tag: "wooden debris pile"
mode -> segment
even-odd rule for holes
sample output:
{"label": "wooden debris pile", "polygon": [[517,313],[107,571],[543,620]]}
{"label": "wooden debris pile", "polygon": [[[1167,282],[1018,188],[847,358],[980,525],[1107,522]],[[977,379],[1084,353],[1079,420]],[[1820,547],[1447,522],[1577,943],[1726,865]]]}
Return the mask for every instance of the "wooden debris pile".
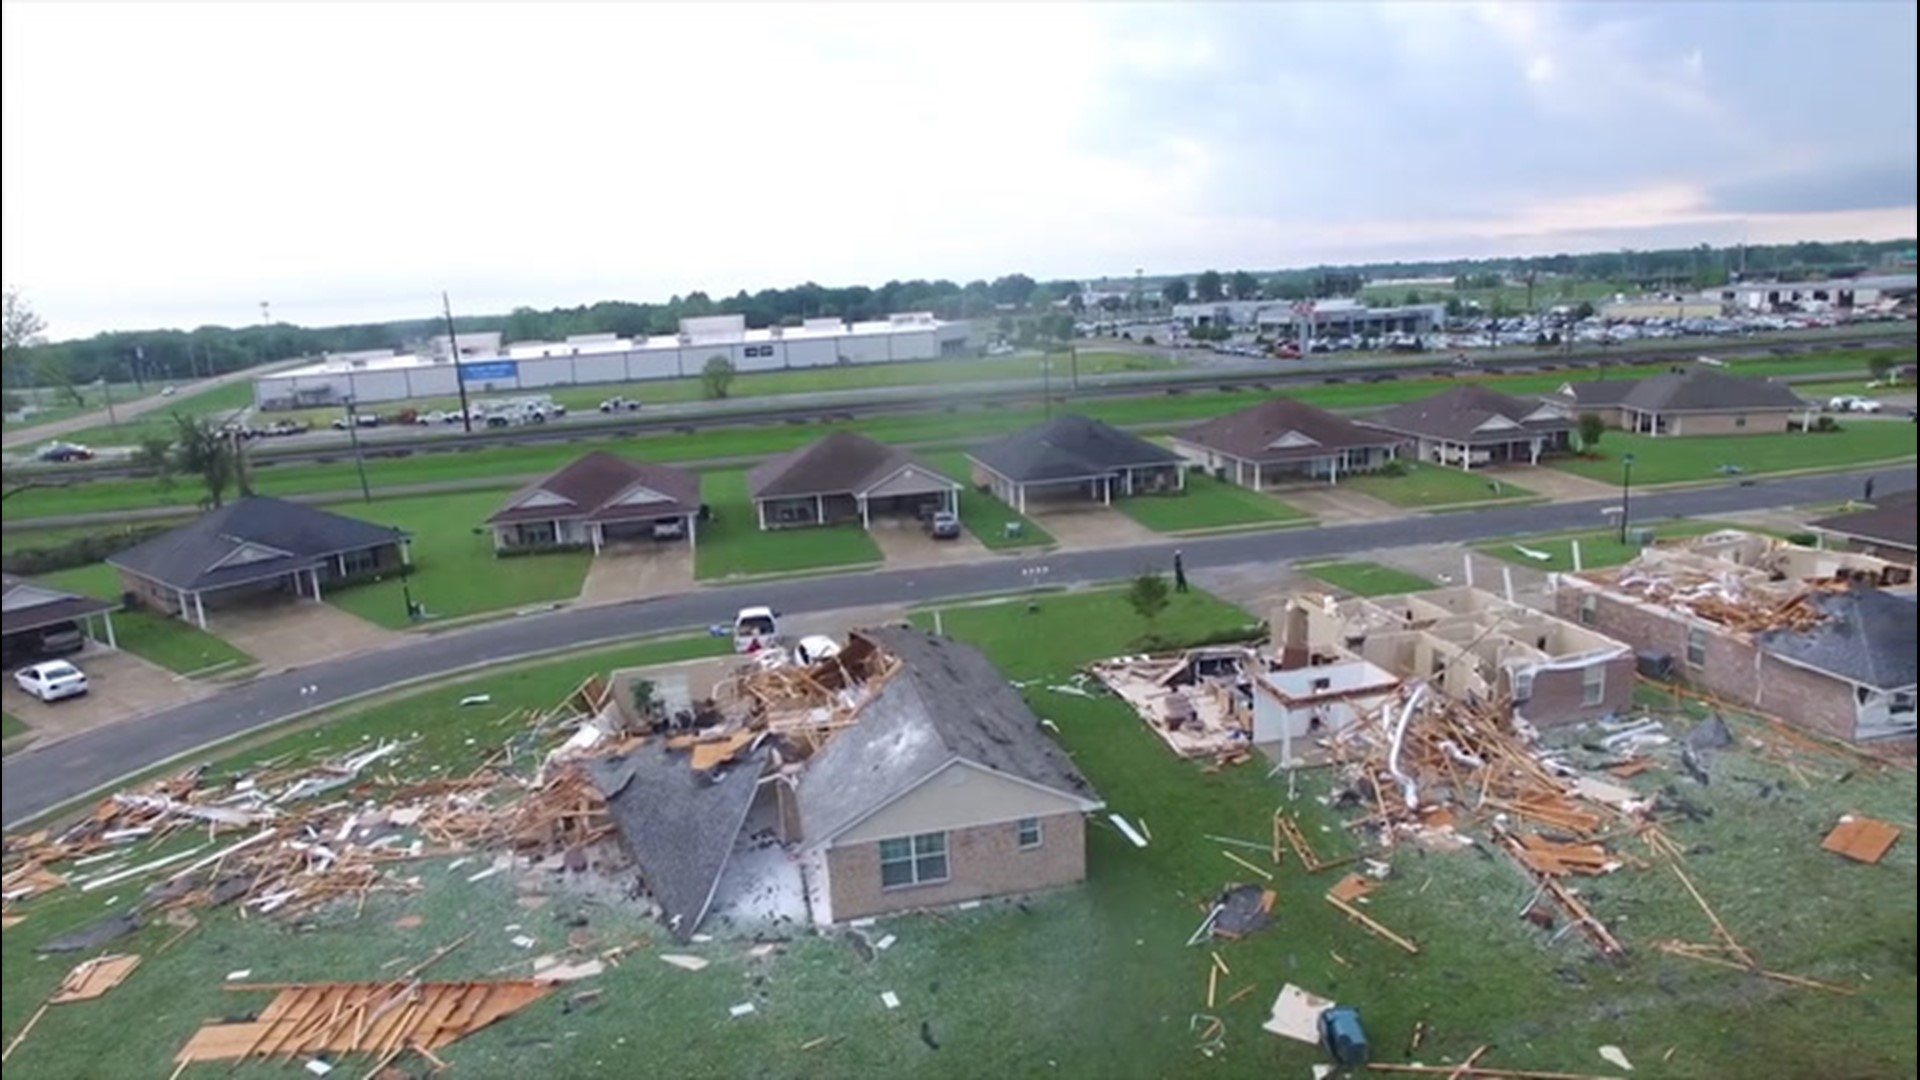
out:
{"label": "wooden debris pile", "polygon": [[96,1000],[122,984],[142,962],[140,955],[124,954],[101,955],[81,963],[69,972],[50,998],[37,1009],[9,1042],[0,1056],[0,1062],[11,1056],[52,1006]]}
{"label": "wooden debris pile", "polygon": [[1128,703],[1142,719],[1179,757],[1245,760],[1250,756],[1253,729],[1252,678],[1267,664],[1254,648],[1237,646],[1195,649],[1175,654],[1122,656],[1094,663],[1087,670],[1108,689]]}
{"label": "wooden debris pile", "polygon": [[1614,572],[1596,572],[1588,576],[1647,603],[1683,611],[1746,635],[1771,631],[1808,632],[1818,627],[1827,617],[1812,600],[1823,594],[1842,593],[1853,587],[1853,575],[1847,574],[1784,582],[1751,567],[1676,551],[1659,558],[1644,558]]}
{"label": "wooden debris pile", "polygon": [[[740,731],[769,732],[782,737],[789,745],[789,758],[803,757],[817,751],[833,733],[855,723],[862,709],[902,667],[902,661],[859,635],[853,635],[839,651],[811,663],[802,663],[778,650],[763,652],[733,676],[714,686],[714,701],[726,720],[727,738],[737,738]],[[695,768],[710,768],[731,758],[714,758],[710,752],[697,758]],[[745,749],[745,743],[737,743],[726,753],[730,755]]]}

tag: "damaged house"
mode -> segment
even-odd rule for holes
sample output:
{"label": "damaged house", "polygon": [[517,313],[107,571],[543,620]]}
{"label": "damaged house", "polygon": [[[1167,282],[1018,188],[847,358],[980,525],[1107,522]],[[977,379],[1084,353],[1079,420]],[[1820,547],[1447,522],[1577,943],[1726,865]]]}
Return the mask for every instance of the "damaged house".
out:
{"label": "damaged house", "polygon": [[1717,697],[1819,733],[1854,742],[1911,739],[1915,736],[1916,616],[1911,567],[1865,554],[1812,549],[1732,529],[1650,549],[1624,567],[1558,576],[1555,583],[1555,610],[1587,627],[1633,644],[1650,674],[1679,676]]}
{"label": "damaged house", "polygon": [[[1404,595],[1336,601],[1318,596],[1295,597],[1275,622],[1281,669],[1331,673],[1321,693],[1372,704],[1395,689],[1370,672],[1383,672],[1402,682],[1423,682],[1430,690],[1466,704],[1511,701],[1515,717],[1537,728],[1560,726],[1622,713],[1631,707],[1635,682],[1634,658],[1628,646],[1601,634],[1471,587],[1452,587]],[[1363,713],[1349,708],[1322,718],[1322,727],[1337,730]]]}

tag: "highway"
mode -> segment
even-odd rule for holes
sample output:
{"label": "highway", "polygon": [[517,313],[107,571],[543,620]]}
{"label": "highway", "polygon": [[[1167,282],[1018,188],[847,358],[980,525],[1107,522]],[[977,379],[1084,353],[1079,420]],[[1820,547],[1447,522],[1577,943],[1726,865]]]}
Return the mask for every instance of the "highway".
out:
{"label": "highway", "polygon": [[[247,682],[210,698],[6,758],[0,788],[0,815],[8,829],[165,761],[193,755],[212,744],[387,689],[540,654],[568,651],[642,635],[692,630],[728,622],[743,604],[769,604],[789,614],[1018,591],[1030,583],[1025,571],[1044,564],[1048,585],[1067,586],[1124,579],[1146,565],[1166,565],[1174,543],[1050,556],[1034,559],[1004,557],[945,567],[802,579],[707,589],[670,597],[546,612],[420,638],[392,649],[361,654]],[[1181,540],[1190,570],[1344,555],[1388,547],[1475,542],[1534,533],[1594,528],[1608,500],[1498,509],[1350,526]],[[1810,476],[1643,495],[1634,500],[1637,521],[1708,516],[1834,500],[1836,491],[1855,491],[1867,474]],[[1873,471],[1882,493],[1913,488],[1914,468]]]}
{"label": "highway", "polygon": [[[544,424],[465,432],[460,424],[370,427],[358,432],[367,457],[586,441],[717,428],[794,424],[935,411],[989,410],[1051,397],[1077,400],[1140,397],[1195,391],[1282,388],[1448,374],[1590,369],[1663,364],[1701,356],[1766,357],[1873,347],[1913,347],[1910,331],[1900,325],[1891,335],[1756,341],[1707,341],[1660,348],[1637,347],[1617,353],[1582,352],[1565,355],[1518,349],[1509,355],[1480,353],[1472,369],[1454,366],[1450,357],[1375,356],[1356,360],[1273,361],[1207,356],[1204,364],[1171,371],[1111,373],[1072,379],[1067,358],[1057,358],[1051,377],[935,386],[917,385],[789,394],[749,399],[653,405],[633,414],[603,415],[594,410]],[[348,452],[348,434],[326,428],[304,435],[258,440],[248,450],[255,465],[270,466],[336,461]],[[66,482],[123,477],[139,471],[122,462],[98,461],[88,464],[19,467],[19,475]]]}

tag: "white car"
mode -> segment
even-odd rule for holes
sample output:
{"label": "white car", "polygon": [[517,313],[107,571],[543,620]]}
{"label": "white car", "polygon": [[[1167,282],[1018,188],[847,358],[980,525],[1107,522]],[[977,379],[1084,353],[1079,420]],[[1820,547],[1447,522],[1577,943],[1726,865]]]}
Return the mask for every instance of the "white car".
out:
{"label": "white car", "polygon": [[1882,403],[1876,400],[1853,395],[1834,397],[1828,404],[1829,411],[1842,412],[1879,413],[1883,407]]}
{"label": "white car", "polygon": [[15,681],[23,692],[48,703],[87,694],[89,688],[87,677],[79,668],[64,660],[42,662],[15,672]]}

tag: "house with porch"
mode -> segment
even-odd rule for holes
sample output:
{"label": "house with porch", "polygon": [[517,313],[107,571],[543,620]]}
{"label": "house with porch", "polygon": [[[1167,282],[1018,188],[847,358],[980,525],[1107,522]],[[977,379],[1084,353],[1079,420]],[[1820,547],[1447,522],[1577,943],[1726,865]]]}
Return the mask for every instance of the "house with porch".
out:
{"label": "house with porch", "polygon": [[1737,376],[1709,368],[1697,368],[1643,379],[1570,382],[1545,399],[1576,417],[1590,412],[1601,417],[1608,426],[1637,434],[1660,436],[1785,433],[1793,420],[1810,421],[1818,410],[1785,385],[1768,379]]}
{"label": "house with porch", "polygon": [[118,647],[111,615],[122,606],[118,603],[73,593],[39,582],[8,574],[0,576],[0,664],[10,667],[49,655],[78,651],[91,639],[112,648]]}
{"label": "house with porch", "polygon": [[1186,460],[1172,450],[1088,417],[1068,414],[1005,437],[969,453],[973,482],[1023,513],[1031,501],[1050,499],[1087,499],[1109,505],[1114,498],[1184,489]]}
{"label": "house with porch", "polygon": [[958,512],[960,485],[906,452],[852,432],[839,431],[803,448],[769,459],[747,472],[747,483],[760,530],[856,522],[869,529],[879,517],[916,519],[928,511]]}
{"label": "house with porch", "polygon": [[128,594],[140,605],[178,616],[204,629],[209,608],[272,596],[323,599],[325,589],[397,571],[410,563],[409,536],[402,530],[271,497],[255,496],[235,500],[193,521],[109,558]]}
{"label": "house with porch", "polygon": [[1228,482],[1258,490],[1274,484],[1303,481],[1335,483],[1345,475],[1375,471],[1394,460],[1403,440],[1397,436],[1361,425],[1348,418],[1289,398],[1275,397],[1256,405],[1188,428],[1172,440],[1173,449],[1186,460]]}
{"label": "house with porch", "polygon": [[1543,401],[1518,399],[1475,384],[1459,385],[1431,397],[1394,406],[1361,421],[1364,426],[1402,437],[1411,445],[1417,460],[1467,469],[1504,465],[1537,465],[1543,457],[1571,451],[1576,423],[1563,408]]}
{"label": "house with porch", "polygon": [[590,548],[597,553],[607,544],[635,540],[667,539],[696,546],[700,499],[700,475],[670,466],[633,460],[603,451],[593,451],[516,493],[487,520],[496,552]]}

